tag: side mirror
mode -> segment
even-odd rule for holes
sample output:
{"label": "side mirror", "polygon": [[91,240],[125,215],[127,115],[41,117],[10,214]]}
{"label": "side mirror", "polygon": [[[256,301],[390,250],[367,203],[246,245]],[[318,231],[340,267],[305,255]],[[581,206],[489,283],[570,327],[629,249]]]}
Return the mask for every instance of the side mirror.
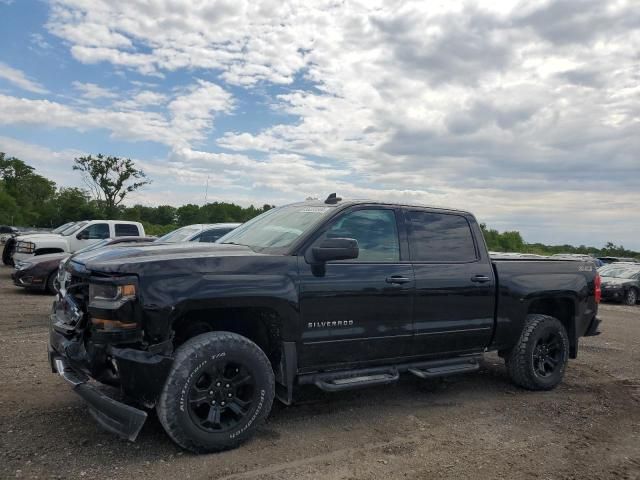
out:
{"label": "side mirror", "polygon": [[76,238],[80,240],[84,240],[89,238],[89,232],[85,230],[86,231],[82,231],[76,235]]}
{"label": "side mirror", "polygon": [[312,248],[312,252],[314,261],[321,263],[334,260],[339,260],[354,259],[358,257],[359,253],[359,249],[357,240],[350,238],[327,238],[319,245]]}

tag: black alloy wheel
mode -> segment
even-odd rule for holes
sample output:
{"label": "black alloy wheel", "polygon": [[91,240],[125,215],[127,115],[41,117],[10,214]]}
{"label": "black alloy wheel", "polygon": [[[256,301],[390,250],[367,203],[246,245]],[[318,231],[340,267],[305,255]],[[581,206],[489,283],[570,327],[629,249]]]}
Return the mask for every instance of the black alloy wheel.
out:
{"label": "black alloy wheel", "polygon": [[533,367],[536,374],[541,377],[547,378],[553,375],[562,363],[564,354],[562,336],[556,331],[552,331],[538,340],[533,352]]}
{"label": "black alloy wheel", "polygon": [[507,370],[514,383],[529,390],[550,390],[554,388],[562,381],[570,354],[570,344],[565,326],[556,318],[542,314],[529,314],[523,327],[519,340],[510,351],[504,353]]}
{"label": "black alloy wheel", "polygon": [[213,331],[190,338],[176,349],[173,363],[156,407],[159,420],[170,437],[183,448],[198,453],[214,452],[234,448],[252,436],[269,414],[275,394],[275,379],[272,365],[264,352],[256,343],[238,334],[230,332]]}
{"label": "black alloy wheel", "polygon": [[252,409],[256,391],[254,378],[245,366],[220,359],[208,366],[191,385],[188,398],[189,406],[189,413],[194,423],[207,432],[224,432],[232,430],[238,426]]}

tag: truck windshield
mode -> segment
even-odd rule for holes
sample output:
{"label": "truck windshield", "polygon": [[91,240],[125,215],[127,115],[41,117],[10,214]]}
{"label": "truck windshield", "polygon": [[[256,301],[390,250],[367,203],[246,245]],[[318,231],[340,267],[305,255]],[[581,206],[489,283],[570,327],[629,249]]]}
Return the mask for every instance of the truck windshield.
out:
{"label": "truck windshield", "polygon": [[254,249],[286,248],[304,233],[319,223],[333,208],[329,206],[313,206],[301,204],[295,204],[272,209],[247,222],[218,240],[217,244],[222,243],[244,245]]}
{"label": "truck windshield", "polygon": [[84,226],[89,222],[85,221],[83,222],[79,222],[72,225],[66,229],[59,233],[62,235],[67,236],[68,236],[74,233]]}
{"label": "truck windshield", "polygon": [[57,234],[62,232],[70,227],[76,223],[74,222],[69,222],[60,226],[53,230],[52,229],[52,233]]}
{"label": "truck windshield", "polygon": [[194,235],[203,229],[199,226],[186,226],[170,232],[159,238],[153,242],[162,243],[167,242],[172,243],[176,243],[186,241],[190,239]]}

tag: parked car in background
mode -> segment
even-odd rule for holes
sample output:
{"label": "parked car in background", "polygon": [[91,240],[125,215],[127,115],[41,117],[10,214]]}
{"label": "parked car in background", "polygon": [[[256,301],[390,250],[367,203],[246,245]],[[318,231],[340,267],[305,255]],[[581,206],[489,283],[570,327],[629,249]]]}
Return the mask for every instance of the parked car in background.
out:
{"label": "parked car in background", "polygon": [[491,258],[500,259],[518,258],[523,259],[536,259],[549,258],[545,256],[537,254],[530,253],[510,252],[500,252],[490,251],[489,254]]}
{"label": "parked car in background", "polygon": [[606,264],[617,263],[622,262],[639,263],[638,259],[627,257],[603,256],[605,257],[599,257],[597,258]]}
{"label": "parked car in background", "polygon": [[5,265],[13,265],[13,254],[14,256],[18,236],[31,235],[42,235],[54,233],[60,233],[77,222],[69,222],[62,225],[50,232],[46,231],[39,231],[35,230],[31,231],[23,229],[22,230],[16,227],[17,232],[5,239],[2,254],[2,260]]}
{"label": "parked car in background", "polygon": [[242,224],[239,223],[217,223],[213,224],[195,224],[182,227],[156,239],[157,244],[158,243],[200,242],[207,243],[213,243]]}
{"label": "parked car in background", "polygon": [[137,222],[114,220],[92,220],[78,222],[58,233],[27,235],[18,236],[13,258],[14,262],[27,260],[35,256],[53,253],[74,253],[85,247],[105,239],[129,236],[145,236],[144,228],[141,223]]}
{"label": "parked car in background", "polygon": [[640,264],[626,263],[614,263],[606,266],[599,270],[601,277],[602,299],[605,301],[614,301],[621,302],[627,305],[635,305],[640,297]]}
{"label": "parked car in background", "polygon": [[[56,289],[59,268],[72,254],[65,252],[55,253],[35,256],[27,260],[23,260],[15,262],[15,270],[12,274],[12,279],[15,285],[30,290],[44,291],[52,294],[56,294]],[[130,245],[134,243],[151,242],[156,238],[148,237],[119,237],[112,239],[105,239],[79,250],[76,254],[101,248],[113,245]]]}
{"label": "parked car in background", "polygon": [[19,230],[15,227],[6,225],[0,225],[0,243],[3,244],[7,241],[6,240],[18,234]]}
{"label": "parked car in background", "polygon": [[564,260],[572,260],[587,261],[591,262],[598,268],[605,264],[601,260],[590,255],[585,254],[565,253],[561,253],[557,254],[554,254],[549,257],[553,259]]}

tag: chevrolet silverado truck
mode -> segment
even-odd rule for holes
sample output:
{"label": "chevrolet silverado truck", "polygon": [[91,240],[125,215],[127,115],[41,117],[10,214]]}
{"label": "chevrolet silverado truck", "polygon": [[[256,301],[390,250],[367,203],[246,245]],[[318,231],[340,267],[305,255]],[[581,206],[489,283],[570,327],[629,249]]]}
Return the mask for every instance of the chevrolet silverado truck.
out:
{"label": "chevrolet silverado truck", "polygon": [[[104,250],[75,257],[70,261],[50,318],[49,356],[51,367],[86,401],[93,416],[106,429],[134,441],[152,407],[169,436],[182,448],[201,453],[233,448],[251,436],[269,414],[274,398],[291,405],[298,385],[314,385],[327,392],[393,384],[405,373],[426,379],[478,370],[483,353],[494,350],[505,360],[506,370],[515,384],[530,390],[551,390],[561,382],[569,359],[577,356],[580,337],[598,334],[597,306],[601,295],[599,277],[591,262],[543,259],[489,259],[480,227],[472,214],[457,210],[364,201],[344,201],[332,194],[324,201],[308,201],[272,209],[235,229],[213,244],[156,244]],[[100,383],[116,387],[107,393]]]}

